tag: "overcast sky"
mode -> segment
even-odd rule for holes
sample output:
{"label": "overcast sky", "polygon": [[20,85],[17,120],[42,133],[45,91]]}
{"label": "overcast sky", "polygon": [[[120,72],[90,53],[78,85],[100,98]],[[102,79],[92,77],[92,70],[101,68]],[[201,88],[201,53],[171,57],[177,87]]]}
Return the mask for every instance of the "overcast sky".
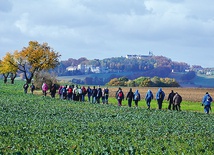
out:
{"label": "overcast sky", "polygon": [[203,67],[214,67],[214,8],[214,0],[0,0],[0,59],[8,52],[14,53],[14,50],[20,50],[24,47],[28,46],[29,41],[37,41],[40,43],[47,42],[53,49],[61,54],[61,60],[66,60],[69,58],[73,58],[77,59],[81,57],[85,57],[89,59],[100,59],[124,56],[128,54],[140,54],[144,55],[152,51],[154,55],[161,55],[169,58],[173,61],[181,62],[185,62],[191,65],[200,65]]}

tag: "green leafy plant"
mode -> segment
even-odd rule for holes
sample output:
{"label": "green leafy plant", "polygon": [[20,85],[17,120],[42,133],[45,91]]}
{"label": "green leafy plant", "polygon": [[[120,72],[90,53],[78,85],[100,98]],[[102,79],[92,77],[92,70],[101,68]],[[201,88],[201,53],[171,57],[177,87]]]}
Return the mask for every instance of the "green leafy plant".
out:
{"label": "green leafy plant", "polygon": [[157,109],[147,110],[144,108],[129,108],[126,106],[119,107],[112,104],[105,105],[101,104],[93,104],[80,102],[68,101],[35,95],[29,94],[24,94],[22,90],[22,82],[16,82],[16,85],[0,85],[0,137],[0,154],[212,154],[214,150],[214,131],[213,122],[214,116],[197,112],[181,111],[179,112],[175,111],[155,110]]}

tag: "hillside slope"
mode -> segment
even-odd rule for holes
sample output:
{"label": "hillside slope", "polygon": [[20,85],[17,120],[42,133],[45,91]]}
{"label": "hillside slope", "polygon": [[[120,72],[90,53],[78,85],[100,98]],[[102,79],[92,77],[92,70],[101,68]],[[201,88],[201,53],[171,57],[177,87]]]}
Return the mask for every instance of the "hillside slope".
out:
{"label": "hillside slope", "polygon": [[184,76],[184,73],[171,73],[170,76],[170,78],[172,78],[176,79],[181,86],[182,87],[192,87],[207,88],[213,88],[214,86],[214,76],[208,76],[204,75],[196,74],[196,77],[189,81],[182,81],[181,78],[183,74]]}

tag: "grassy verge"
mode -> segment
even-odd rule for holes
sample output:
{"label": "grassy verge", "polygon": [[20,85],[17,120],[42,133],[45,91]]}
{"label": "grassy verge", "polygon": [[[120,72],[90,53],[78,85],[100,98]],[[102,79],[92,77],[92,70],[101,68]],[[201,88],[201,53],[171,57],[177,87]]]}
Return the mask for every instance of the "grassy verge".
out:
{"label": "grassy verge", "polygon": [[[183,101],[181,104],[181,110],[184,111],[189,111],[202,112],[204,111],[202,105],[201,107],[201,102],[197,102]],[[139,108],[142,108],[147,109],[147,106],[145,100],[142,100],[138,102]],[[156,100],[152,100],[151,105],[151,109],[157,109],[158,107],[157,102]],[[168,108],[168,101],[164,100],[163,105],[163,110],[167,110]],[[111,104],[116,105],[117,105],[117,100],[114,98],[110,98],[109,101]],[[127,100],[123,100],[122,105],[124,106],[128,106],[128,102]],[[132,107],[135,107],[135,104],[133,100],[132,105]]]}

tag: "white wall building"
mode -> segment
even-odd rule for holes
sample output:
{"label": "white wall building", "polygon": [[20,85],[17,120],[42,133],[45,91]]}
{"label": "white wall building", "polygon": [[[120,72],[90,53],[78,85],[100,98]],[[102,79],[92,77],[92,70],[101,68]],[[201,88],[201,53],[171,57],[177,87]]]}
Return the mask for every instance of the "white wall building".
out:
{"label": "white wall building", "polygon": [[133,58],[138,59],[142,59],[147,58],[153,56],[152,52],[149,52],[149,55],[126,55],[126,58],[129,59],[135,59]]}
{"label": "white wall building", "polygon": [[97,67],[90,65],[83,65],[79,64],[78,66],[70,66],[65,69],[68,71],[72,71],[79,70],[84,73],[88,73],[89,71],[93,73],[108,73],[108,68]]}
{"label": "white wall building", "polygon": [[73,71],[78,70],[77,67],[78,66],[70,66],[65,69],[68,71]]}

